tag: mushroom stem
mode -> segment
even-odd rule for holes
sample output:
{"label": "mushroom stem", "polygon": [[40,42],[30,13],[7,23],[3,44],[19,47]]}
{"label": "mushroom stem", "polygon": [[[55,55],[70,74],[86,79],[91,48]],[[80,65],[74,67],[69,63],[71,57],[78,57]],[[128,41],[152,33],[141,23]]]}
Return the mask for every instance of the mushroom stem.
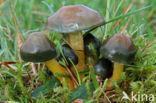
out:
{"label": "mushroom stem", "polygon": [[73,48],[71,49],[77,50],[81,50],[79,51],[84,50],[84,46],[83,37],[81,32],[72,32],[74,33],[67,34],[67,41],[71,44],[69,45]]}
{"label": "mushroom stem", "polygon": [[122,71],[123,73],[124,65],[123,64],[116,62],[114,62],[114,65],[113,74],[108,83],[108,87],[112,87],[113,86],[112,81],[112,80],[117,81],[118,81],[119,77],[120,78]]}
{"label": "mushroom stem", "polygon": [[[59,73],[63,75],[65,74],[69,74],[68,73],[65,69],[65,68],[62,67],[56,60],[57,59],[52,59],[50,60],[45,62],[46,65],[53,74],[55,73]],[[68,85],[71,89],[72,91],[74,89],[74,85],[72,81],[69,77],[65,77],[66,82],[67,80]],[[63,82],[63,78],[59,76],[56,76],[59,80],[62,84]],[[63,85],[64,85],[64,84],[63,83]]]}
{"label": "mushroom stem", "polygon": [[[84,71],[85,67],[85,62],[84,47],[83,37],[81,33],[82,32],[73,32],[75,33],[71,33],[67,35],[67,40],[70,44],[71,48],[74,50],[78,57],[78,64],[76,66],[78,70],[78,72],[80,72]],[[80,76],[81,81],[84,77],[84,75],[80,75]],[[71,67],[72,71],[74,71],[75,73],[75,71],[74,67]]]}

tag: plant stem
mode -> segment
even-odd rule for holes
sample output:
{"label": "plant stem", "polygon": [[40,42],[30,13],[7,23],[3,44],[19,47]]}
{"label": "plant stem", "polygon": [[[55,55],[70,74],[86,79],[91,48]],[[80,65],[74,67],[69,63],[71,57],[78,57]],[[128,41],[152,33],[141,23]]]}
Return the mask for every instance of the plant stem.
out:
{"label": "plant stem", "polygon": [[123,71],[124,67],[124,65],[120,63],[116,62],[114,62],[114,65],[113,74],[111,78],[108,83],[108,87],[112,87],[113,86],[112,81],[112,80],[117,81],[118,81],[118,80],[120,77]]}
{"label": "plant stem", "polygon": [[[62,67],[56,60],[57,59],[52,59],[50,60],[45,62],[46,65],[53,74],[56,73],[64,74],[68,74],[69,73],[65,70],[66,69]],[[65,80],[69,83],[67,83],[72,90],[74,89],[74,84],[72,80],[68,77],[65,78]],[[57,76],[57,77],[62,84],[63,82],[63,77]]]}

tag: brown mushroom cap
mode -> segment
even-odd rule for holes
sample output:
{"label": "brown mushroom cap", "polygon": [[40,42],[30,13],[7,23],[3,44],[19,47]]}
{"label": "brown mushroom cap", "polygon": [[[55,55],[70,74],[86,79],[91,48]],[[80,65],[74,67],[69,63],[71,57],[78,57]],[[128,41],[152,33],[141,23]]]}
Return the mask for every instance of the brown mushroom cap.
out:
{"label": "brown mushroom cap", "polygon": [[83,5],[72,5],[70,6],[65,6],[59,9],[54,15],[49,17],[47,21],[47,28],[56,32],[64,33],[68,33],[80,31],[85,30],[89,30],[101,25],[103,22],[104,24],[104,19],[102,17],[98,12],[87,7]]}
{"label": "brown mushroom cap", "polygon": [[108,59],[113,61],[116,62],[122,63],[124,64],[128,64],[132,62],[136,53],[136,48],[135,46],[128,36],[121,34],[117,34],[104,41],[104,42],[102,46],[101,47],[100,51],[104,57],[108,58]]}
{"label": "brown mushroom cap", "polygon": [[25,61],[32,62],[44,62],[56,57],[56,51],[54,46],[44,34],[45,33],[39,32],[33,32],[35,33],[30,34],[28,38],[22,45],[20,49],[21,58]]}

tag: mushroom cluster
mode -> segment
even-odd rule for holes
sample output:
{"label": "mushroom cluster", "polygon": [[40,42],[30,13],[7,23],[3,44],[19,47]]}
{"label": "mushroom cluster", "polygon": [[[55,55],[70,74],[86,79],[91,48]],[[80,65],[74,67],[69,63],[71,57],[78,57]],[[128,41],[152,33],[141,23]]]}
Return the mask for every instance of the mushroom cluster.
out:
{"label": "mushroom cluster", "polygon": [[[104,23],[104,21],[102,17],[98,12],[87,7],[82,5],[72,5],[70,6],[65,6],[61,8],[53,15],[48,18],[47,23],[47,27],[48,29],[59,33],[65,35],[66,39],[68,43],[75,52],[77,54],[78,58],[78,64],[76,65],[78,69],[78,72],[80,72],[84,71],[85,65],[85,61],[84,46],[83,35],[82,31],[85,30],[89,30],[94,28],[98,26],[103,23]],[[84,76],[85,75],[81,75],[80,77],[82,81],[82,79]],[[70,68],[74,71],[76,70],[72,67]]]}
{"label": "mushroom cluster", "polygon": [[[23,44],[20,50],[21,56],[24,61],[31,62],[44,62],[50,71],[54,74],[61,74],[61,76],[55,75],[63,84],[63,78],[65,78],[70,89],[74,89],[76,84],[71,76],[76,77],[75,72],[78,71],[79,73],[84,71],[87,69],[86,65],[93,65],[95,74],[102,77],[103,79],[111,77],[110,81],[107,86],[112,86],[111,80],[117,81],[120,77],[120,76],[123,71],[123,65],[130,63],[133,61],[136,51],[136,49],[133,43],[126,35],[122,34],[117,34],[104,41],[103,43],[96,37],[92,34],[87,32],[94,29],[100,26],[105,23],[103,18],[98,12],[87,7],[83,5],[72,5],[70,6],[64,6],[58,10],[55,14],[49,17],[47,21],[47,28],[51,31],[57,32],[65,37],[65,41],[62,47],[62,53],[56,51],[55,46],[42,32],[35,32],[29,35],[27,39]],[[66,62],[67,68],[62,65],[58,63],[58,60],[62,60]],[[82,72],[79,79],[82,80],[85,76]],[[87,31],[83,37],[84,32],[82,31]]]}

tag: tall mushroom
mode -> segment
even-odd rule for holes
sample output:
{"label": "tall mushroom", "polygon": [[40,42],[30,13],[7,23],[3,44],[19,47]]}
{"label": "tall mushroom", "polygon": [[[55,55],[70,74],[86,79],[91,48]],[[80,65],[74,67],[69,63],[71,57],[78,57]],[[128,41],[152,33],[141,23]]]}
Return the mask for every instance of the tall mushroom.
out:
{"label": "tall mushroom", "polygon": [[[24,61],[33,62],[44,62],[48,68],[53,73],[59,73],[63,75],[68,75],[67,71],[60,65],[59,64],[56,60],[55,58],[56,56],[56,51],[53,44],[50,42],[42,32],[35,32],[31,34],[30,34],[28,38],[22,45],[20,51],[21,56]],[[66,80],[68,84],[71,89],[74,89],[74,85],[72,81],[69,77],[66,77],[65,80]],[[58,76],[57,77],[60,81],[61,82],[63,81],[62,77]]]}
{"label": "tall mushroom", "polygon": [[[122,72],[123,72],[124,64],[128,64],[132,62],[136,53],[136,48],[132,41],[131,41],[129,37],[123,34],[117,34],[104,41],[103,45],[101,47],[100,51],[105,58],[109,58],[108,59],[113,61],[114,62],[113,77],[112,75],[111,80],[117,81],[120,77]],[[111,81],[108,83],[108,87],[112,87],[112,83]]]}
{"label": "tall mushroom", "polygon": [[[71,48],[73,48],[75,52],[78,56],[78,58],[79,58],[77,67],[79,72],[84,71],[85,62],[84,49],[84,45],[83,41],[82,30],[90,30],[104,23],[104,21],[102,17],[98,12],[87,7],[83,5],[72,5],[68,6],[64,6],[57,11],[54,15],[49,17],[47,21],[47,28],[56,32],[58,32],[62,34],[66,34],[67,41],[70,43]],[[82,79],[84,76],[85,75],[81,75],[80,78]]]}

